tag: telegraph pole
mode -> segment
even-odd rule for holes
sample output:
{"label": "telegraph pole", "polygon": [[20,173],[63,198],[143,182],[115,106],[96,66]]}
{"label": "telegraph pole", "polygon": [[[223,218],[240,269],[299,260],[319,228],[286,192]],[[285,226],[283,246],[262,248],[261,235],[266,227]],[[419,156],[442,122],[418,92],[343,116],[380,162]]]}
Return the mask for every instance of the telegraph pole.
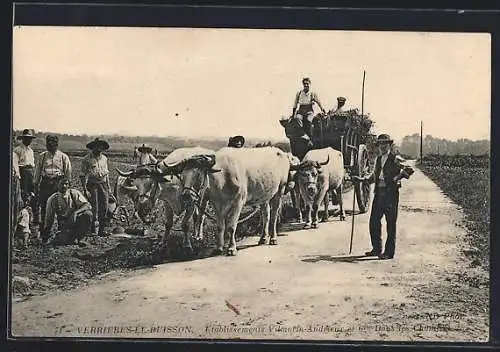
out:
{"label": "telegraph pole", "polygon": [[423,158],[422,160],[423,154],[423,121],[421,121],[420,136],[420,164],[422,164]]}

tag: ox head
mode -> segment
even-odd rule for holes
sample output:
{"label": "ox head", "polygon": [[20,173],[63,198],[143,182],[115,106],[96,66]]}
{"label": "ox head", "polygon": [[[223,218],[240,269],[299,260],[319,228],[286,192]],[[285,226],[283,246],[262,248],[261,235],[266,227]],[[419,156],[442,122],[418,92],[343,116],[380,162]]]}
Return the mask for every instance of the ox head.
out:
{"label": "ox head", "polygon": [[116,168],[119,175],[126,178],[125,183],[119,187],[121,187],[130,194],[133,195],[134,203],[137,213],[143,222],[149,223],[152,221],[149,217],[161,192],[161,187],[159,184],[164,176],[155,164],[143,165],[131,170],[124,172]]}
{"label": "ox head", "polygon": [[321,172],[321,167],[329,163],[329,155],[326,161],[322,162],[315,161],[311,160],[302,161],[299,165],[291,165],[290,170],[291,172],[296,171],[295,178],[303,195],[313,198],[317,194],[318,190],[318,177]]}
{"label": "ox head", "polygon": [[215,154],[198,154],[183,160],[180,160],[170,164],[163,162],[161,169],[165,172],[180,175],[183,188],[181,195],[181,206],[183,210],[190,204],[200,204],[204,193],[208,186],[208,175],[217,172],[222,171],[214,168],[215,162]]}

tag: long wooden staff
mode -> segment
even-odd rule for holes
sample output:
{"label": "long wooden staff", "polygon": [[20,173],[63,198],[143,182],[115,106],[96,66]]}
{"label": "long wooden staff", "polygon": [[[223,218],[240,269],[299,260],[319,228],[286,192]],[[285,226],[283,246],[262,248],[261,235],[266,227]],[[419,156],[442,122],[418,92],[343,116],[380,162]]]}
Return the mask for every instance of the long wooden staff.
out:
{"label": "long wooden staff", "polygon": [[[354,232],[355,214],[355,207],[356,193],[354,183],[353,184],[353,196],[352,217],[351,232],[350,241],[349,254],[353,253],[352,252],[353,236]],[[365,77],[366,73],[364,69],[363,73],[362,90],[361,115],[363,119],[364,113],[364,95]],[[358,162],[359,164],[359,159]]]}

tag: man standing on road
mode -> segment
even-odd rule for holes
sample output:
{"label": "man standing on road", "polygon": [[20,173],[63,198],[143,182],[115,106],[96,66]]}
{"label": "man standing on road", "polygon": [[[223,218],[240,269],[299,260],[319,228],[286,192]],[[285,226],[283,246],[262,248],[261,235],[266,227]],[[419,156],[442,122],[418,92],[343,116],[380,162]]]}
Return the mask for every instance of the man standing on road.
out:
{"label": "man standing on road", "polygon": [[51,229],[56,215],[59,230],[58,234],[54,240],[54,243],[63,244],[71,244],[77,241],[80,245],[80,241],[86,236],[90,234],[93,215],[91,209],[91,205],[79,190],[70,187],[70,183],[67,177],[62,176],[58,180],[58,191],[50,196],[47,202],[46,212],[44,215],[44,228],[42,228],[43,238],[49,238]]}
{"label": "man standing on road", "polygon": [[[58,179],[62,176],[66,176],[70,181],[72,172],[72,166],[69,156],[58,149],[59,145],[59,138],[54,135],[46,135],[46,150],[40,154],[37,163],[35,173],[35,187],[39,202],[41,218],[40,225],[40,229],[44,229],[44,220],[47,202],[50,196],[58,190]],[[35,222],[38,222],[39,213],[38,208],[34,210]],[[43,237],[43,233],[41,238],[44,243],[46,243],[48,238]]]}
{"label": "man standing on road", "polygon": [[[377,139],[377,144],[381,153],[376,160],[375,168],[371,175],[369,175],[364,178],[354,177],[354,181],[363,182],[375,183],[375,191],[371,211],[369,226],[372,246],[372,250],[365,253],[368,256],[377,256],[381,259],[392,259],[395,253],[396,235],[396,224],[398,211],[399,195],[399,190],[402,178],[409,178],[414,171],[411,167],[402,165],[398,156],[390,151],[393,141],[388,134],[380,134]],[[384,215],[386,219],[387,229],[387,238],[384,251],[382,254],[381,220]]]}
{"label": "man standing on road", "polygon": [[[20,181],[21,195],[23,198],[35,192],[35,164],[34,153],[30,145],[35,138],[34,131],[26,128],[17,138],[17,140],[22,140],[21,144],[14,148],[14,153],[16,153],[18,158],[18,165],[20,173]],[[34,209],[35,204],[32,198],[30,206]]]}
{"label": "man standing on road", "polygon": [[85,195],[89,194],[90,201],[93,211],[92,233],[94,234],[98,223],[99,227],[98,236],[106,236],[106,228],[108,220],[107,215],[108,204],[110,196],[110,186],[108,164],[107,157],[102,152],[109,149],[109,144],[105,141],[97,138],[93,141],[89,142],[86,146],[91,151],[82,160],[81,176],[80,176]]}

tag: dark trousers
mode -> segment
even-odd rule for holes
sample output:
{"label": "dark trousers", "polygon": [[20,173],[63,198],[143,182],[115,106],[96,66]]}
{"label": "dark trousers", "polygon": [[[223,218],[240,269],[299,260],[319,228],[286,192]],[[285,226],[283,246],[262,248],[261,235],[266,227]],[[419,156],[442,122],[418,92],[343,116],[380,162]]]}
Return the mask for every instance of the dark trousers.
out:
{"label": "dark trousers", "polygon": [[[19,168],[21,180],[20,181],[21,194],[23,198],[26,194],[34,193],[35,191],[34,178],[34,168],[31,166],[24,166]],[[30,205],[32,209],[35,209],[36,204],[35,202],[35,198],[33,197]]]}
{"label": "dark trousers", "polygon": [[[47,202],[49,197],[56,192],[57,192],[58,188],[57,179],[50,179],[45,177],[40,181],[39,197],[39,201],[41,216],[40,229],[44,229]],[[49,234],[42,230],[41,235],[42,239],[46,239]],[[34,213],[35,218],[38,217],[38,211],[35,210]]]}
{"label": "dark trousers", "polygon": [[85,236],[90,234],[92,225],[93,215],[92,210],[87,210],[78,215],[74,223],[71,217],[66,219],[58,218],[58,224],[60,232],[59,236],[54,241],[61,244],[69,244],[73,243],[75,239],[80,240],[84,238]]}
{"label": "dark trousers", "polygon": [[394,190],[381,189],[377,189],[373,200],[369,225],[372,247],[374,251],[380,253],[382,249],[381,226],[381,220],[383,216],[385,216],[387,231],[387,238],[384,252],[386,255],[393,256],[395,252],[396,232],[396,225],[398,210],[399,192]]}
{"label": "dark trousers", "polygon": [[290,143],[291,151],[292,155],[293,155],[302,160],[305,155],[310,149],[312,145],[311,141],[303,138],[290,138]]}
{"label": "dark trousers", "polygon": [[95,231],[95,224],[97,220],[99,223],[99,232],[101,233],[104,231],[107,224],[107,217],[106,217],[109,199],[110,191],[107,182],[93,182],[89,180],[87,184],[87,188],[90,194],[90,201],[93,211],[93,226],[92,230]]}
{"label": "dark trousers", "polygon": [[299,108],[298,113],[298,114],[302,116],[302,121],[304,132],[304,133],[308,135],[311,140],[312,140],[313,134],[313,128],[312,123],[313,115],[314,113],[312,109],[306,109],[308,108],[303,109]]}

